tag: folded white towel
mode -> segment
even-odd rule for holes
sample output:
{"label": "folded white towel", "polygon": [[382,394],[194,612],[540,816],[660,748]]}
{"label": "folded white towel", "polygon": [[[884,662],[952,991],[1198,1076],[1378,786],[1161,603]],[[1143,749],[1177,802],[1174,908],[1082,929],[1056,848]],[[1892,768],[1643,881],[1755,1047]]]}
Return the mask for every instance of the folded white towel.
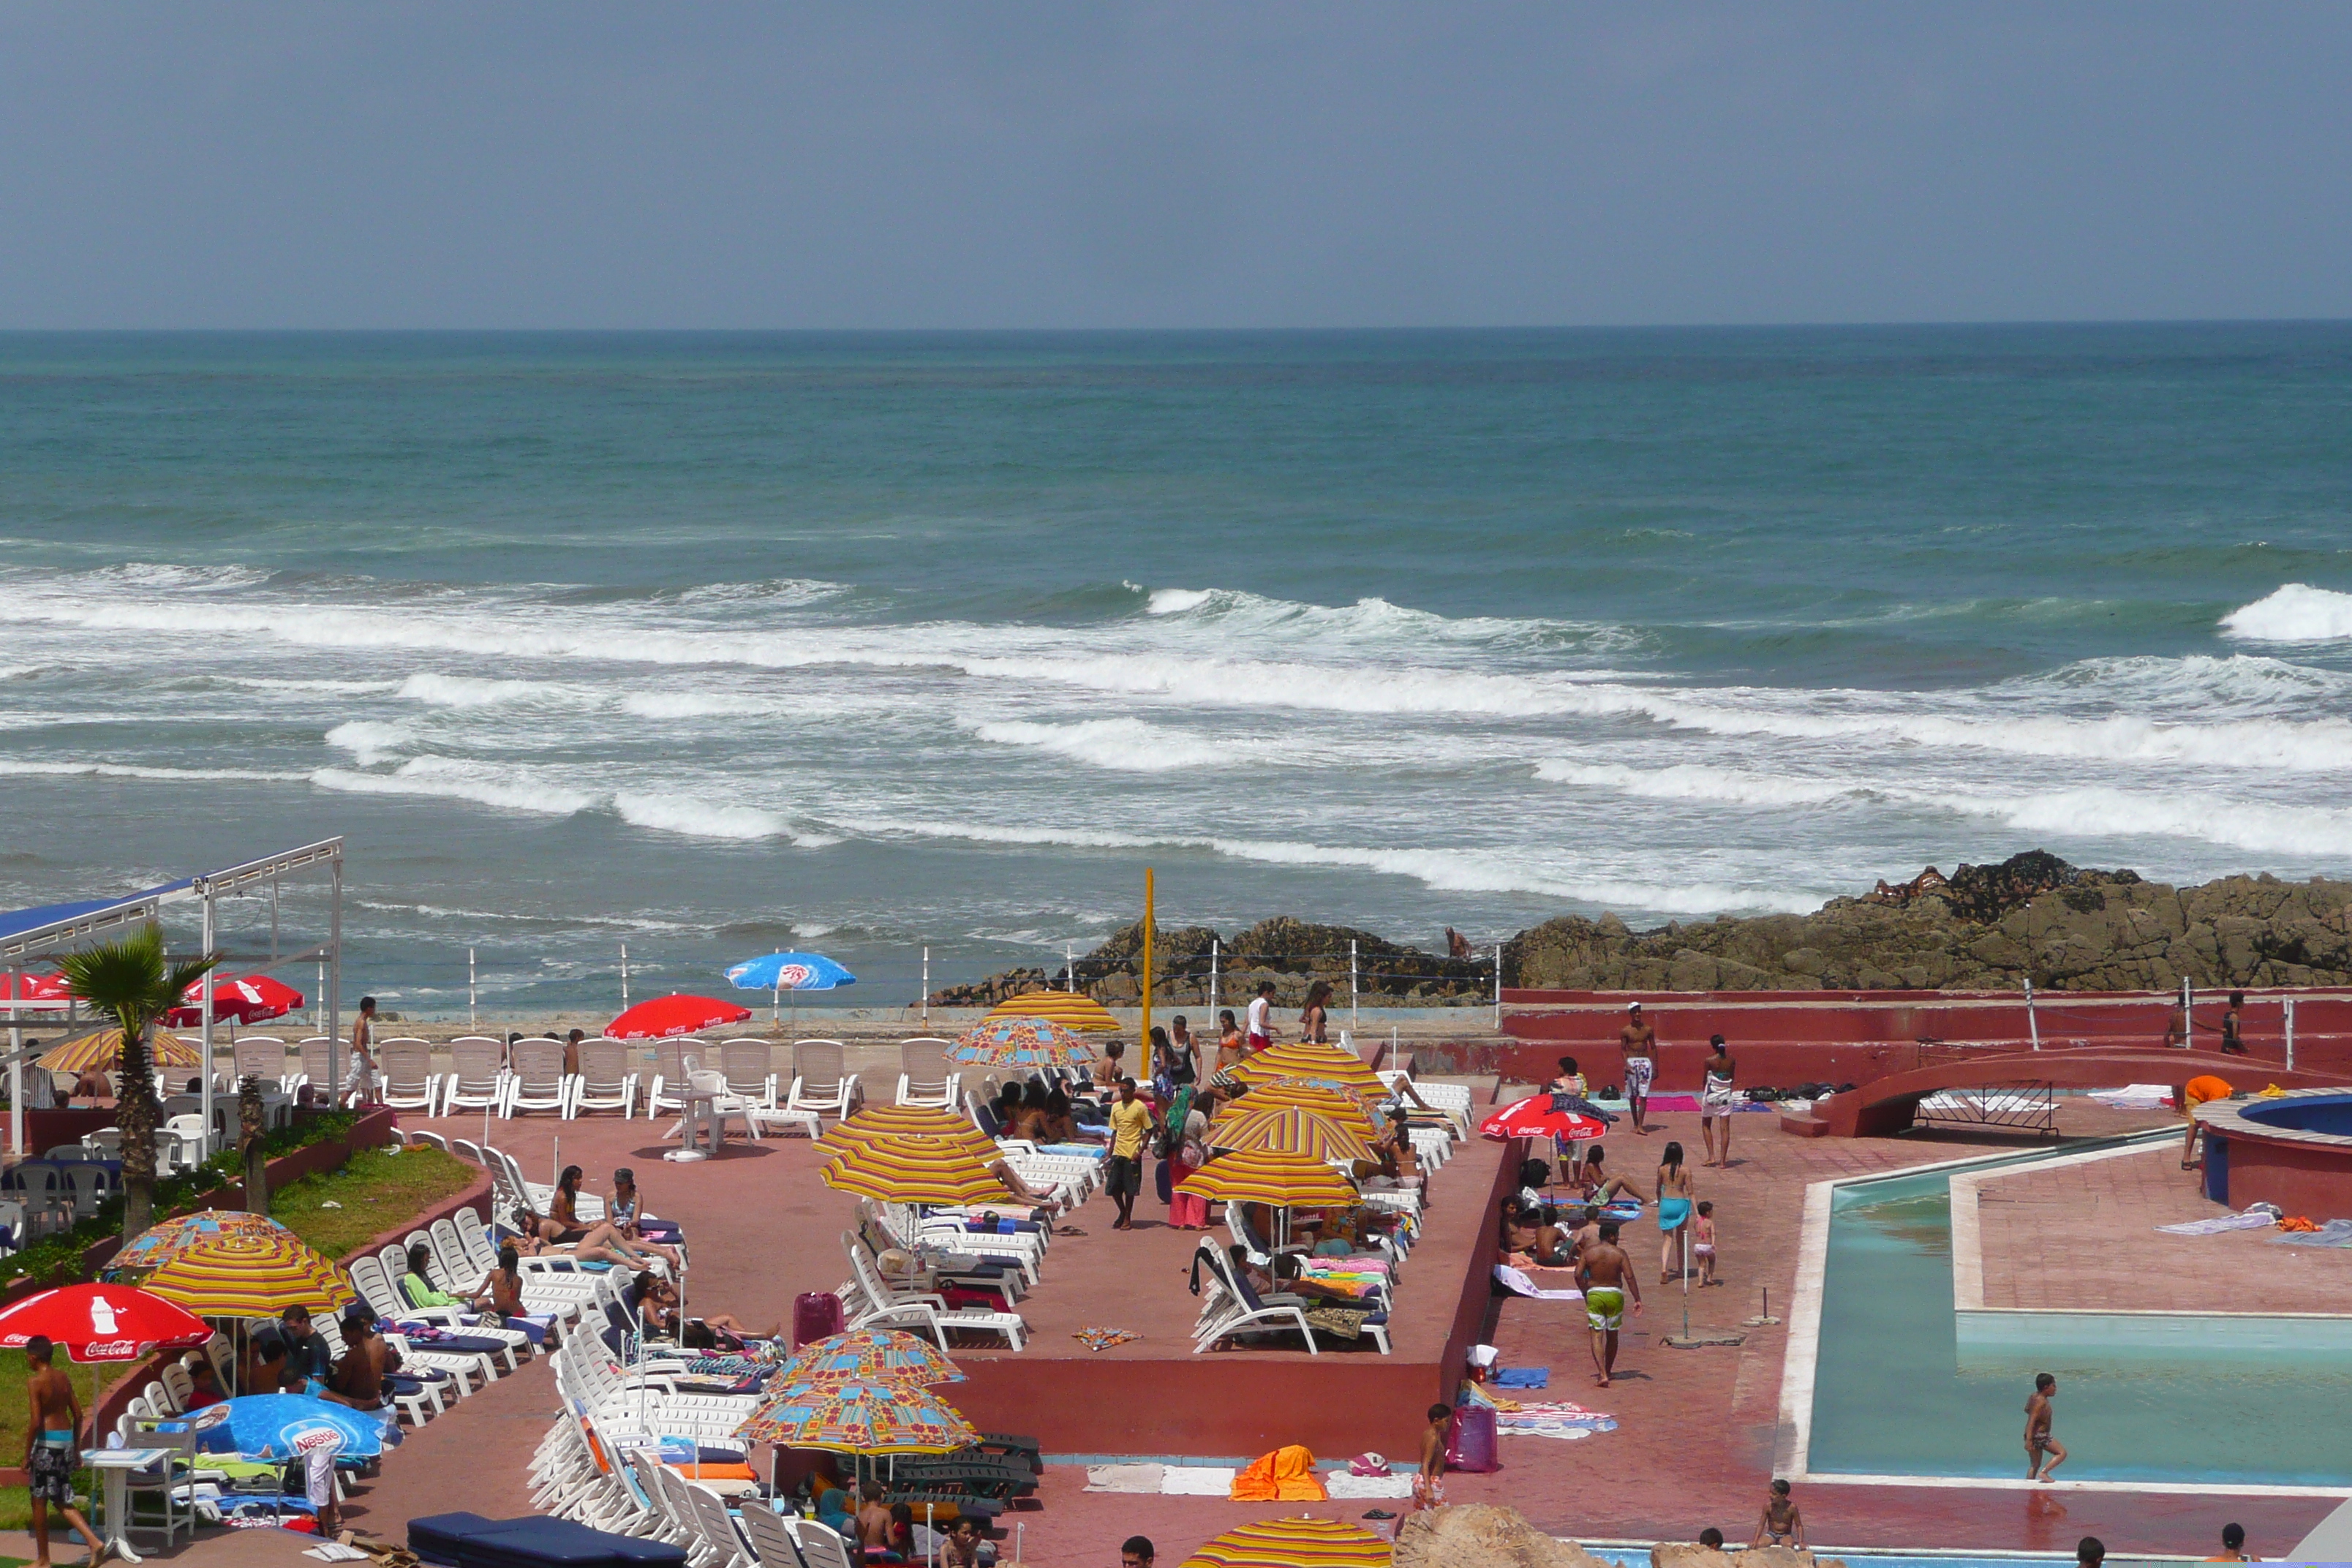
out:
{"label": "folded white towel", "polygon": [[1166,1466],[1163,1471],[1160,1491],[1165,1495],[1228,1497],[1237,1470],[1229,1467]]}
{"label": "folded white towel", "polygon": [[1168,1468],[1159,1463],[1139,1462],[1087,1466],[1087,1492],[1157,1493],[1161,1490],[1163,1471]]}

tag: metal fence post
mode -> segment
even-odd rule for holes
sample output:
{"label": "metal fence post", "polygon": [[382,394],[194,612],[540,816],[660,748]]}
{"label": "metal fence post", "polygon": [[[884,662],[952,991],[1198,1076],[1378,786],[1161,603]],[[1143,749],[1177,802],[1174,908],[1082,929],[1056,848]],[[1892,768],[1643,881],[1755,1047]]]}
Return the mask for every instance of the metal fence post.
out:
{"label": "metal fence post", "polygon": [[1494,1017],[1495,1027],[1500,1029],[1503,1007],[1503,963],[1504,950],[1502,944],[1498,943],[1495,951],[1496,956],[1495,961],[1496,964]]}
{"label": "metal fence post", "polygon": [[929,950],[927,944],[921,951],[921,982],[922,994],[920,1005],[922,1021],[927,1024],[929,1016],[928,1006],[930,988],[929,981]]}
{"label": "metal fence post", "polygon": [[1358,940],[1350,938],[1349,943],[1351,1028],[1360,1026]]}
{"label": "metal fence post", "polygon": [[2032,1049],[2038,1051],[2041,1047],[2034,1002],[2034,991],[2032,983],[2029,977],[2023,981],[2024,997]]}
{"label": "metal fence post", "polygon": [[1213,938],[1207,1007],[1211,1016],[1211,1024],[1214,1024],[1218,1000],[1219,966],[1220,948],[1218,940]]}
{"label": "metal fence post", "polygon": [[2294,1068],[2294,1024],[2295,998],[2288,997],[2284,1001],[2285,1067],[2290,1073]]}

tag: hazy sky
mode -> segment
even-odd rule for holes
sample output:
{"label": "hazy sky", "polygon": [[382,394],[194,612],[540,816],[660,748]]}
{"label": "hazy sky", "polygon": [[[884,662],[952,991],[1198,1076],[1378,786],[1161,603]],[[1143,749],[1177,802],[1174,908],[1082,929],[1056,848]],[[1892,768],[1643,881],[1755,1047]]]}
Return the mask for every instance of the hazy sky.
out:
{"label": "hazy sky", "polygon": [[2352,315],[2352,6],[2312,5],[1398,5],[1369,3],[1211,5],[7,5],[0,10],[0,326],[992,327],[1717,322]]}

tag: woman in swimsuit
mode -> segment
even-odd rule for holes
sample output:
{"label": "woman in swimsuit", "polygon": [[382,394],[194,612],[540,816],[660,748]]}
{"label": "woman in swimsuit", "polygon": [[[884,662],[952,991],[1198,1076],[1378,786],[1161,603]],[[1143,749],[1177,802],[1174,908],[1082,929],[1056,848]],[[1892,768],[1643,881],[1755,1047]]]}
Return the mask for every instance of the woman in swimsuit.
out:
{"label": "woman in swimsuit", "polygon": [[1216,1060],[1216,1070],[1223,1071],[1238,1066],[1248,1058],[1246,1043],[1239,1028],[1234,1013],[1229,1009],[1220,1010],[1218,1016],[1219,1035]]}
{"label": "woman in swimsuit", "polygon": [[1645,1196],[1627,1179],[1609,1175],[1604,1169],[1605,1147],[1598,1143],[1579,1144],[1584,1152],[1580,1179],[1575,1183],[1584,1202],[1596,1206],[1606,1204],[1614,1196],[1621,1194],[1640,1200]]}
{"label": "woman in swimsuit", "polygon": [[1328,1044],[1328,1016],[1326,1004],[1333,990],[1330,983],[1318,980],[1310,986],[1300,1017],[1303,1043]]}
{"label": "woman in swimsuit", "polygon": [[1704,1076],[1700,1105],[1703,1132],[1707,1157],[1704,1163],[1709,1166],[1727,1165],[1733,1103],[1734,1065],[1722,1034],[1711,1036],[1712,1053],[1703,1064]]}
{"label": "woman in swimsuit", "polygon": [[1694,1178],[1684,1163],[1684,1151],[1678,1142],[1669,1142],[1664,1152],[1664,1162],[1658,1169],[1658,1224],[1664,1235],[1662,1245],[1661,1283],[1672,1283],[1680,1266],[1675,1254],[1680,1235],[1691,1223],[1695,1193]]}

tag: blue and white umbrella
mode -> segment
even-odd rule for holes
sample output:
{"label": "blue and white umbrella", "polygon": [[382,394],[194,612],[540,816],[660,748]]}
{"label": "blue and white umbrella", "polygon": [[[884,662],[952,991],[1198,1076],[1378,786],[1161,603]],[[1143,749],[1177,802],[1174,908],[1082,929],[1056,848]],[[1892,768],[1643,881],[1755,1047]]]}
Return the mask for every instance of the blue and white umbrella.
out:
{"label": "blue and white umbrella", "polygon": [[798,952],[781,952],[740,962],[725,969],[724,974],[737,989],[772,990],[772,1015],[781,1007],[781,995],[786,991],[829,990],[856,984],[856,976],[836,962],[822,954]]}
{"label": "blue and white umbrella", "polygon": [[345,1458],[380,1456],[384,1443],[382,1422],[368,1413],[309,1395],[277,1394],[243,1396],[226,1401],[221,1406],[230,1439],[238,1454],[256,1460],[282,1463],[306,1454],[315,1447],[325,1447]]}

